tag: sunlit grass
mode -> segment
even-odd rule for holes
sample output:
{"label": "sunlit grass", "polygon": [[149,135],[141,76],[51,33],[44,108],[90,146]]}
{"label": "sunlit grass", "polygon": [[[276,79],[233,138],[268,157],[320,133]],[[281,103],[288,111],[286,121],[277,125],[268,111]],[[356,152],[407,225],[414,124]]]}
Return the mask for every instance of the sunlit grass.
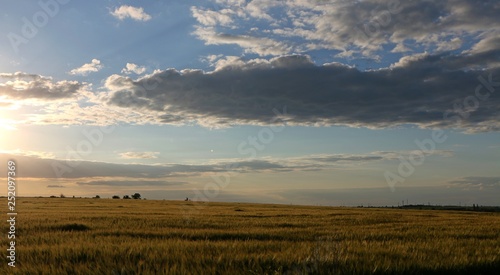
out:
{"label": "sunlit grass", "polygon": [[[500,269],[500,214],[490,213],[387,209],[367,209],[224,203],[199,204],[191,202],[90,199],[62,199],[18,198],[17,268],[8,268],[6,263],[0,268],[3,274],[211,274],[409,274],[454,272],[459,273],[493,272]],[[182,215],[181,206],[197,208],[188,219]]]}

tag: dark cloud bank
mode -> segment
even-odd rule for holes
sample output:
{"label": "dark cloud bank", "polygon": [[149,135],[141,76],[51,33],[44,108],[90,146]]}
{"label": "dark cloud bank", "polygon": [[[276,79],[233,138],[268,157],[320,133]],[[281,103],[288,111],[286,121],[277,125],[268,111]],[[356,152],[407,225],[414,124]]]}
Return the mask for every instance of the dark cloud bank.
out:
{"label": "dark cloud bank", "polygon": [[266,60],[243,61],[238,59],[227,60],[212,72],[207,73],[200,70],[187,70],[179,71],[172,69],[161,71],[138,80],[116,75],[109,77],[105,83],[110,92],[108,104],[145,111],[162,112],[157,118],[159,123],[195,123],[224,126],[239,124],[267,125],[279,111],[282,120],[291,125],[345,125],[355,127],[381,128],[409,124],[427,127],[460,128],[470,132],[495,131],[500,130],[500,97],[497,90],[500,86],[500,68],[493,65],[500,60],[500,50],[490,50],[485,52],[456,55],[449,54],[429,55],[425,54],[405,57],[390,67],[378,70],[364,71],[338,63],[334,63],[317,66],[306,56],[287,56]]}

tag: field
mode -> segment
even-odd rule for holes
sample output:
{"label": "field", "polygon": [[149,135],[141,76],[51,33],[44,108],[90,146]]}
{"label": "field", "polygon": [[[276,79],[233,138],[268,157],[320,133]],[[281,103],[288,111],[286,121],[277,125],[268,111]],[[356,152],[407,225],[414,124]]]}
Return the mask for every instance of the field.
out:
{"label": "field", "polygon": [[[445,274],[493,274],[500,269],[500,213],[485,213],[458,211],[351,208],[231,203],[203,203],[176,201],[46,198],[18,198],[17,204],[16,245],[16,268],[7,267],[6,250],[0,273],[5,274]],[[3,236],[3,246],[7,248],[7,238]]]}

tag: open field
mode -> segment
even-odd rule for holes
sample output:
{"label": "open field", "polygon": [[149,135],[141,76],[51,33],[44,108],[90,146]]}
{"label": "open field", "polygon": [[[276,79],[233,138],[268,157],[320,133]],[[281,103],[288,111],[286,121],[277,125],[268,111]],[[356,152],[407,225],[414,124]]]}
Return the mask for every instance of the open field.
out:
{"label": "open field", "polygon": [[[17,198],[18,213],[16,229],[17,256],[15,269],[8,267],[5,258],[0,269],[0,274],[378,274],[441,274],[445,273],[468,274],[491,274],[500,269],[500,213],[485,213],[456,211],[348,208],[230,203],[204,203],[165,201],[54,198]],[[3,248],[8,245],[4,235]],[[186,209],[191,209],[187,220]]]}

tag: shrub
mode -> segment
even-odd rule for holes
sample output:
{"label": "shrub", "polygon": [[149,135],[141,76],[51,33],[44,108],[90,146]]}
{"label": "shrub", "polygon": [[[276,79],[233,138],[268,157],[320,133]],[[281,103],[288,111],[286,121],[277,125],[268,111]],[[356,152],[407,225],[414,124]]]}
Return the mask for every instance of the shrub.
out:
{"label": "shrub", "polygon": [[142,196],[138,193],[136,193],[132,195],[132,198],[135,199],[140,199],[141,197]]}

